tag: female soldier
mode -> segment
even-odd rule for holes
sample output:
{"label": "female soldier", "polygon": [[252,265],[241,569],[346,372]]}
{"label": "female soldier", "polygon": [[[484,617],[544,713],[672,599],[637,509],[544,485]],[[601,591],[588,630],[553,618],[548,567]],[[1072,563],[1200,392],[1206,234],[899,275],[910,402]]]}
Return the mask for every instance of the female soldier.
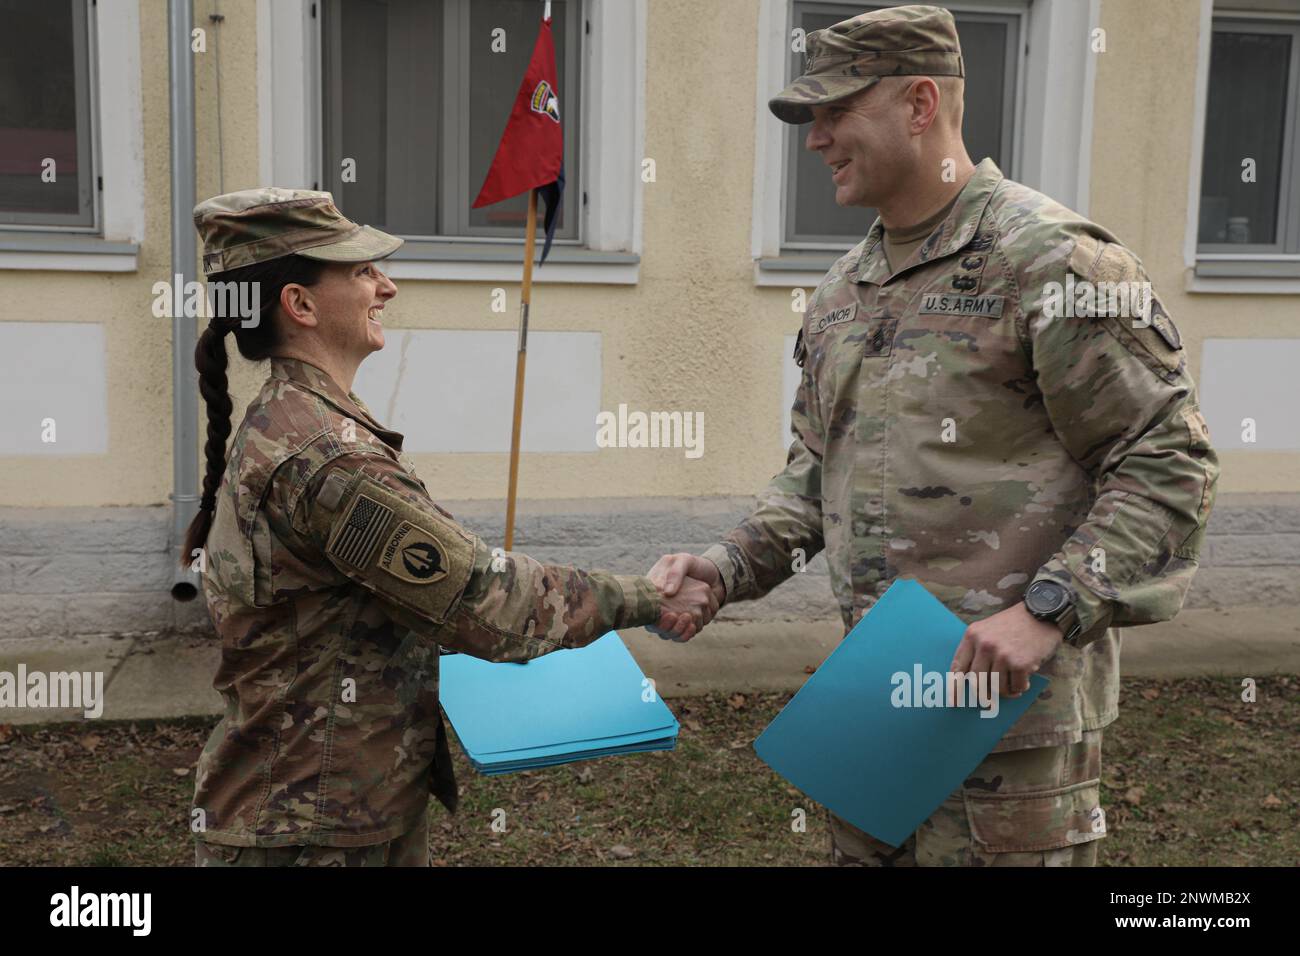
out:
{"label": "female soldier", "polygon": [[[661,597],[649,579],[542,564],[519,553],[494,554],[432,501],[396,433],[382,426],[350,388],[361,360],[384,345],[380,313],[397,288],[373,263],[397,250],[402,240],[343,218],[326,192],[266,188],[221,195],[195,207],[207,278],[250,291],[259,311],[254,319],[214,317],[196,345],[196,363],[207,410],[206,470],[199,512],[188,530],[184,553],[205,559],[204,592],[223,650],[215,685],[227,707],[199,759],[193,815],[198,865],[428,865],[427,798],[430,791],[454,811],[456,788],[438,700],[438,645],[494,661],[524,661],[557,649],[585,646],[611,629],[655,625],[688,638],[708,620],[685,612],[703,593]],[[227,333],[248,360],[270,359],[270,376],[248,409],[225,459],[232,407],[227,390]]]}

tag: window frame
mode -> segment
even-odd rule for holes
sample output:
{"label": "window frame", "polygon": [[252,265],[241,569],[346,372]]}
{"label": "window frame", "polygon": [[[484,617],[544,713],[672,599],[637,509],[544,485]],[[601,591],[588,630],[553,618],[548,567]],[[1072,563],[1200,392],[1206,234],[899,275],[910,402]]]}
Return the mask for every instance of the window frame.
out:
{"label": "window frame", "polygon": [[[471,226],[468,206],[459,202],[462,195],[472,200],[487,170],[475,171],[464,162],[463,152],[473,118],[468,109],[446,110],[446,102],[468,103],[469,53],[462,38],[469,25],[469,0],[442,0],[441,57],[438,84],[443,93],[437,109],[438,142],[436,159],[438,220],[452,231],[420,234],[392,231],[410,241],[426,243],[467,242],[521,242],[514,227]],[[564,199],[575,221],[571,237],[557,231],[553,246],[582,246],[582,196],[585,168],[580,152],[576,163],[572,158],[581,147],[582,95],[581,69],[586,58],[583,25],[586,19],[585,0],[558,0],[567,5],[565,51],[576,52],[561,68],[561,89],[578,89],[576,109],[569,105],[564,128],[567,178]],[[319,33],[320,90],[338,97],[341,77],[333,76],[326,84],[325,65],[338,59],[336,50],[326,51],[326,45],[337,41],[338,33],[327,36],[327,5],[335,5],[346,0],[322,0]],[[319,99],[320,131],[320,188],[334,190],[338,174],[325,168],[326,139],[339,137],[340,122],[326,115],[324,94]],[[340,148],[333,144],[328,151],[339,156]],[[542,10],[541,0],[536,0],[539,21]]]}
{"label": "window frame", "polygon": [[[582,107],[587,87],[582,78],[582,69],[587,60],[588,37],[583,30],[588,17],[586,0],[565,0],[571,8],[567,14],[573,18],[566,25],[566,52],[577,52],[559,69],[560,90],[578,88],[575,111],[572,103],[566,104],[567,112],[562,116],[566,155],[578,154],[578,178],[573,177],[573,162],[565,162],[565,199],[572,197],[575,222],[573,237],[562,238],[558,227],[552,245],[582,247],[584,223],[581,197],[586,188],[586,164],[582,155],[583,112]],[[503,227],[472,227],[469,223],[469,211],[454,200],[462,191],[471,200],[482,184],[481,176],[467,167],[458,149],[453,151],[452,176],[443,175],[441,200],[445,208],[457,210],[457,232],[447,236],[413,237],[432,240],[475,241],[491,243],[505,241],[523,243]],[[464,84],[469,68],[469,54],[451,29],[444,36],[444,82]],[[467,140],[471,121],[469,109],[461,109],[457,116],[457,136],[463,142]],[[498,229],[495,233],[469,230]],[[462,85],[459,92],[466,95],[469,91]],[[541,5],[539,0],[538,18],[540,23]]]}
{"label": "window frame", "polygon": [[[136,272],[145,219],[143,107],[141,72],[139,0],[115,0],[112,4],[88,2],[86,23],[88,102],[93,184],[92,193],[93,225],[0,224],[0,270],[96,272]],[[112,50],[112,56],[100,56],[100,50]]]}
{"label": "window frame", "polygon": [[[17,232],[40,231],[75,234],[98,233],[100,226],[98,132],[93,78],[96,74],[93,6],[90,0],[70,0],[73,4],[73,58],[76,129],[79,134],[84,130],[85,135],[77,137],[77,155],[79,172],[84,166],[90,172],[87,180],[78,179],[78,213],[17,213],[28,220],[6,221],[0,218],[0,229]],[[81,193],[89,194],[83,212]]]}
{"label": "window frame", "polygon": [[[1284,117],[1278,196],[1276,211],[1281,240],[1269,243],[1236,244],[1198,241],[1201,216],[1201,197],[1197,197],[1197,233],[1196,254],[1199,262],[1224,261],[1282,261],[1300,258],[1300,172],[1295,171],[1300,147],[1297,131],[1300,126],[1300,15],[1289,20],[1273,15],[1243,17],[1229,11],[1212,17],[1210,32],[1211,50],[1214,34],[1219,32],[1287,35],[1291,38],[1287,80],[1288,108]],[[1204,171],[1204,135],[1200,144],[1202,176]],[[1207,70],[1212,69],[1212,63],[1207,63]]]}
{"label": "window frame", "polygon": [[1221,294],[1300,294],[1300,255],[1283,253],[1201,253],[1198,248],[1201,188],[1213,23],[1216,13],[1223,19],[1300,22],[1300,14],[1267,8],[1267,4],[1243,0],[1228,2],[1200,0],[1193,125],[1190,147],[1188,185],[1183,251],[1185,291],[1192,293]]}
{"label": "window frame", "polygon": [[[645,56],[647,0],[583,0],[581,112],[584,123],[577,131],[581,182],[568,181],[565,190],[585,193],[590,200],[579,204],[578,239],[556,240],[545,268],[534,271],[534,283],[635,284],[639,281],[642,235],[642,184],[635,172],[644,153],[645,107]],[[323,146],[321,123],[320,18],[313,15],[313,0],[258,0],[259,172],[264,182],[299,188],[320,188]],[[389,261],[388,274],[394,278],[448,281],[519,281],[523,236],[517,237],[476,236],[409,239]]]}

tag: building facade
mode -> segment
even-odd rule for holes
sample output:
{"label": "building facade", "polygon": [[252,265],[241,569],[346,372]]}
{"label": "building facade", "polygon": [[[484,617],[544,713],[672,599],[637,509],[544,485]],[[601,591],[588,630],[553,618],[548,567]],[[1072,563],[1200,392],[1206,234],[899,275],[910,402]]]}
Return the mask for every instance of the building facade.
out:
{"label": "building facade", "polygon": [[[555,251],[535,274],[515,547],[541,559],[640,572],[666,551],[702,549],[726,532],[784,461],[797,371],[791,355],[803,301],[831,262],[865,235],[872,214],[835,206],[820,160],[768,112],[765,101],[802,67],[801,36],[871,6],[826,0],[553,0],[567,184]],[[1203,563],[1187,607],[1300,604],[1300,201],[1300,3],[1295,0],[966,0],[954,5],[967,65],[966,137],[971,153],[1108,227],[1142,258],[1181,334],[1223,469]],[[0,538],[0,638],[37,638],[206,627],[202,606],[171,600],[172,399],[168,29],[165,0],[61,0],[20,11],[0,47]],[[373,410],[401,433],[433,497],[490,541],[503,537],[524,201],[471,210],[537,32],[538,0],[197,0],[193,5],[197,198],[260,185],[331,189],[346,215],[408,238],[387,267],[400,292],[385,312],[387,347],[363,364],[355,388]],[[763,601],[723,610],[730,619],[829,619],[837,615],[821,558]],[[657,448],[600,440],[601,415],[618,422],[643,414],[674,424]],[[266,373],[232,354],[231,385],[238,416]]]}

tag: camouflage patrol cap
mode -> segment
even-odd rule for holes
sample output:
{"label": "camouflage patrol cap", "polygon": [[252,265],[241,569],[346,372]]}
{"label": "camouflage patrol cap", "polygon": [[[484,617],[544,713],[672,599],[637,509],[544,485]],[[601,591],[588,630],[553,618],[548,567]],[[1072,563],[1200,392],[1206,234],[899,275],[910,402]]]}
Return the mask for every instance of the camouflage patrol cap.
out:
{"label": "camouflage patrol cap", "polygon": [[768,102],[771,110],[783,123],[800,124],[813,121],[812,106],[823,105],[855,94],[876,84],[882,77],[895,75],[964,76],[963,61],[953,16],[945,9],[933,6],[912,5],[886,8],[859,15],[806,36],[807,60],[804,73]]}
{"label": "camouflage patrol cap", "polygon": [[205,276],[293,254],[331,262],[361,262],[384,258],[398,249],[405,240],[351,221],[339,212],[330,192],[264,187],[218,195],[195,206],[194,223],[204,244],[203,267]]}

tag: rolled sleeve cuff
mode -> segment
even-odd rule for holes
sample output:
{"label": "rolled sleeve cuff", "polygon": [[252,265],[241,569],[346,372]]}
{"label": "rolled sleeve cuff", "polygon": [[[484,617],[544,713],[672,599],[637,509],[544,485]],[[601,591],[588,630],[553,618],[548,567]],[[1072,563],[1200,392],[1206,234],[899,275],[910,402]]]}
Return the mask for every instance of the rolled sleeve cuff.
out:
{"label": "rolled sleeve cuff", "polygon": [[1078,624],[1079,630],[1071,645],[1081,647],[1103,636],[1113,616],[1114,604],[1098,595],[1083,584],[1059,557],[1054,557],[1041,567],[1031,582],[1041,580],[1051,580],[1068,588],[1074,597],[1074,613],[1066,615],[1058,624],[1064,637]]}
{"label": "rolled sleeve cuff", "polygon": [[710,546],[701,556],[709,560],[718,568],[725,590],[724,601],[735,601],[747,599],[754,593],[755,585],[753,574],[738,546],[729,542],[722,542]]}
{"label": "rolled sleeve cuff", "polygon": [[643,627],[657,623],[660,616],[660,596],[658,590],[648,577],[635,575],[613,575],[623,592],[623,602],[620,621],[615,622],[615,627]]}

